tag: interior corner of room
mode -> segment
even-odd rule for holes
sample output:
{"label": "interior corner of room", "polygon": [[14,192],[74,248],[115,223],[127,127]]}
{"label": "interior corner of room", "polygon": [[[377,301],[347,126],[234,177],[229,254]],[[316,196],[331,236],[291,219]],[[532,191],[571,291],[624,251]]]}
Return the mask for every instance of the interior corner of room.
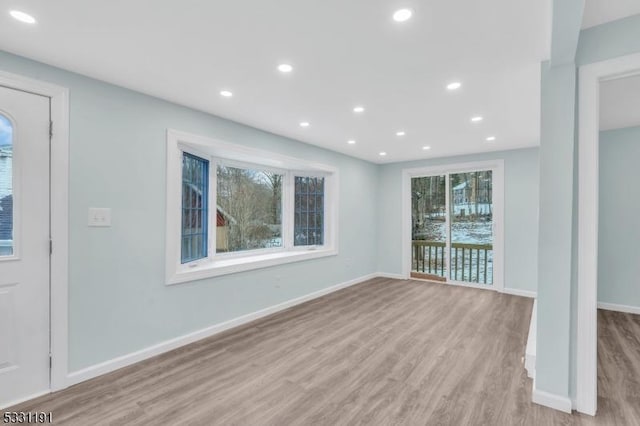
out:
{"label": "interior corner of room", "polygon": [[640,409],[634,402],[640,389],[640,282],[637,277],[640,200],[633,173],[640,158],[640,5],[624,0],[548,0],[515,4],[498,0],[458,5],[442,0],[385,5],[359,0],[312,5],[287,1],[269,5],[253,0],[239,4],[216,1],[182,8],[171,2],[146,0],[130,5],[127,13],[110,3],[90,4],[76,0],[23,5],[0,0],[0,405],[4,422],[33,421],[66,424],[155,424],[159,422],[229,424],[414,424],[425,421],[442,424],[640,424]]}

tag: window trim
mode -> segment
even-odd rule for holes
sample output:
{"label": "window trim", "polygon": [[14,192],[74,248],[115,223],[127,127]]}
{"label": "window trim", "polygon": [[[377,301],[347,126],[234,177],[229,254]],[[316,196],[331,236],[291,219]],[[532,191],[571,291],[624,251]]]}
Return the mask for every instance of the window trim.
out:
{"label": "window trim", "polygon": [[[339,176],[337,168],[312,161],[305,160],[189,133],[167,129],[166,232],[166,284],[170,285],[283,264],[338,255],[338,206]],[[217,211],[217,204],[214,200],[217,188],[217,167],[219,163],[233,167],[256,168],[284,174],[282,198],[282,235],[283,247],[267,248],[231,253],[216,253],[216,227],[211,225]],[[181,249],[180,245],[181,227],[182,155],[183,151],[209,160],[209,196],[208,257],[181,265]],[[294,195],[293,190],[294,176],[325,177],[324,212],[324,246],[293,246],[293,228],[289,230],[289,224],[293,227],[294,213]]]}

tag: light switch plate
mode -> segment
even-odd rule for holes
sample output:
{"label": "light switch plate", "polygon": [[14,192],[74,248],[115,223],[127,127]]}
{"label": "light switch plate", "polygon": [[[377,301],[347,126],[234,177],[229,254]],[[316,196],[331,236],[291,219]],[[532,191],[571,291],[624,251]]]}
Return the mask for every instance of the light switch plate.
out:
{"label": "light switch plate", "polygon": [[89,208],[88,219],[88,225],[91,227],[111,227],[111,208]]}

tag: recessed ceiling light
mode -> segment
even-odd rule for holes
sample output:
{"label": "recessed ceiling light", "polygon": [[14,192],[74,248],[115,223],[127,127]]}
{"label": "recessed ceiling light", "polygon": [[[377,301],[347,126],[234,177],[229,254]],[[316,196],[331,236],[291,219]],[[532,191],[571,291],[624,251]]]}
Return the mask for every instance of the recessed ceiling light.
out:
{"label": "recessed ceiling light", "polygon": [[422,149],[425,150],[429,150],[432,148],[429,146],[423,146]]}
{"label": "recessed ceiling light", "polygon": [[351,145],[356,144],[356,141],[354,140],[348,140],[347,143]]}
{"label": "recessed ceiling light", "polygon": [[32,24],[36,23],[36,19],[32,16],[24,12],[16,10],[10,10],[10,15],[15,19],[21,22],[25,23]]}
{"label": "recessed ceiling light", "polygon": [[483,119],[483,117],[481,116],[475,116],[471,118],[471,122],[478,123],[476,122],[481,122]]}
{"label": "recessed ceiling light", "polygon": [[301,122],[298,124],[302,127],[309,127],[310,125],[310,123],[308,122],[303,122],[305,121]]}
{"label": "recessed ceiling light", "polygon": [[398,136],[405,136],[406,133],[403,131],[399,131],[395,134]]}
{"label": "recessed ceiling light", "polygon": [[361,113],[364,112],[365,108],[362,106],[357,106],[353,108],[353,111],[357,113]]}
{"label": "recessed ceiling light", "polygon": [[293,69],[292,65],[284,63],[278,66],[278,70],[283,73],[289,73],[293,71]]}
{"label": "recessed ceiling light", "polygon": [[393,15],[393,19],[397,22],[404,22],[408,20],[412,17],[413,13],[412,10],[408,9],[401,9],[396,11]]}
{"label": "recessed ceiling light", "polygon": [[221,96],[226,97],[232,97],[233,95],[233,93],[227,90],[222,90],[220,93]]}
{"label": "recessed ceiling light", "polygon": [[384,152],[380,152],[379,155],[382,156],[386,156],[387,154],[387,153],[383,151]]}
{"label": "recessed ceiling light", "polygon": [[451,82],[446,86],[448,90],[452,91],[455,90],[459,89],[462,85],[460,82]]}
{"label": "recessed ceiling light", "polygon": [[486,141],[491,142],[495,141],[496,139],[496,137],[494,136],[490,136],[486,138]]}

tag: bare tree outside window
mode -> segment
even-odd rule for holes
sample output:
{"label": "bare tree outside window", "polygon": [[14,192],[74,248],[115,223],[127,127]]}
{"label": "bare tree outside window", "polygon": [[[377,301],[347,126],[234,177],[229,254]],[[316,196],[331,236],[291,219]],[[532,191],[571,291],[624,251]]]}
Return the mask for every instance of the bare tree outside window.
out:
{"label": "bare tree outside window", "polygon": [[234,252],[275,247],[282,247],[282,174],[261,170],[240,168],[217,165],[217,204],[227,217],[226,226],[228,226],[228,244],[227,251]]}

